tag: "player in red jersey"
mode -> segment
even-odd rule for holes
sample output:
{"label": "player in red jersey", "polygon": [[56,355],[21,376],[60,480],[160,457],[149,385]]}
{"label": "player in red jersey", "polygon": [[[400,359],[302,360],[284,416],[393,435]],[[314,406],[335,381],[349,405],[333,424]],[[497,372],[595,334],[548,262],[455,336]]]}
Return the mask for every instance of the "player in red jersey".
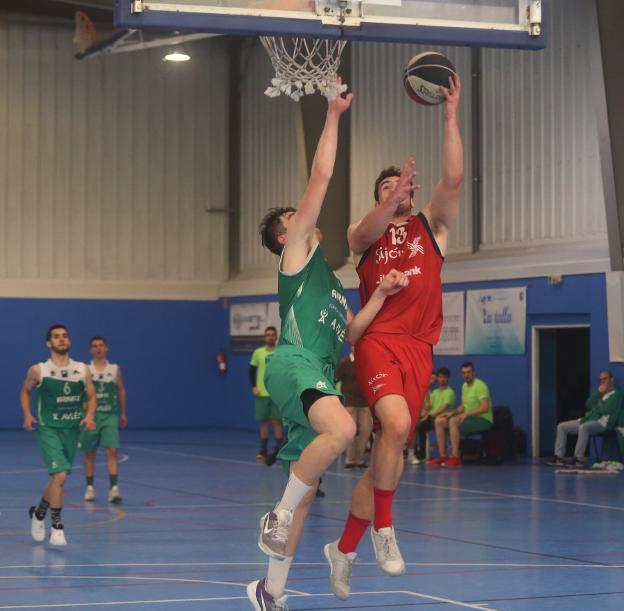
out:
{"label": "player in red jersey", "polygon": [[373,519],[371,534],[378,565],[388,574],[401,576],[406,570],[396,541],[392,518],[393,497],[403,470],[403,447],[415,428],[432,369],[432,347],[438,341],[442,325],[442,288],[440,275],[450,226],[458,215],[460,190],[463,179],[463,147],[457,120],[457,110],[460,97],[460,78],[454,76],[448,89],[441,88],[445,95],[442,175],[433,192],[431,201],[413,216],[414,159],[408,160],[402,170],[391,168],[382,171],[375,184],[375,208],[360,220],[349,227],[348,240],[355,257],[360,284],[361,302],[365,304],[376,287],[390,269],[394,267],[410,277],[409,287],[388,299],[355,347],[357,379],[372,409],[377,433],[369,467],[354,489],[350,511],[341,538],[325,546],[325,555],[331,567],[330,582],[334,595],[345,600],[350,594],[349,580],[357,546]]}

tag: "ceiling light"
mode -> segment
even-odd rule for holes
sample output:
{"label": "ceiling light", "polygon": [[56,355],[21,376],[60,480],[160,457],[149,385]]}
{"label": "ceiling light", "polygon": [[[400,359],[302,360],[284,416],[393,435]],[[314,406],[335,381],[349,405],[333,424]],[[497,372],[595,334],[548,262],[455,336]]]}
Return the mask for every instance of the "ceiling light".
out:
{"label": "ceiling light", "polygon": [[189,61],[192,57],[186,53],[182,51],[172,51],[163,56],[163,61],[180,62]]}

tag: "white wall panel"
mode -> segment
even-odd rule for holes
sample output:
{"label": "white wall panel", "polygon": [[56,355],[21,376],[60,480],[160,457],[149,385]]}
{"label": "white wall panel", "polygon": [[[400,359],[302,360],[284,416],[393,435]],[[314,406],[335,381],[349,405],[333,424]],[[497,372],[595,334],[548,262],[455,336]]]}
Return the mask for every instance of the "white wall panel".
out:
{"label": "white wall panel", "polygon": [[272,207],[296,206],[306,184],[306,166],[301,154],[300,106],[287,97],[268,98],[264,92],[274,75],[269,58],[263,47],[258,42],[243,49],[242,58],[241,161],[240,172],[241,211],[240,240],[240,272],[244,276],[261,268],[274,270],[276,263],[275,255],[262,248],[258,231],[259,224],[268,209]]}
{"label": "white wall panel", "polygon": [[[410,100],[403,88],[402,75],[405,66],[411,57],[426,49],[422,46],[372,43],[352,43],[352,86],[355,96],[351,112],[351,219],[356,220],[368,212],[374,203],[372,194],[374,182],[381,169],[393,164],[400,167],[410,156],[414,156],[422,188],[416,196],[417,206],[421,206],[428,201],[440,176],[443,135],[443,107],[423,107]],[[471,251],[471,133],[470,110],[471,86],[470,49],[441,47],[436,49],[448,56],[462,77],[462,100],[459,117],[465,150],[465,178],[461,201],[461,214],[449,240],[449,254]]]}
{"label": "white wall panel", "polygon": [[483,80],[484,196],[481,234],[486,249],[533,244],[586,241],[606,238],[606,226],[596,127],[592,105],[590,70],[601,70],[600,66],[589,66],[590,38],[597,36],[591,3],[581,0],[551,2],[551,37],[546,51],[536,52],[483,49]]}
{"label": "white wall panel", "polygon": [[56,285],[55,295],[75,295],[78,286],[107,287],[110,294],[133,287],[137,296],[160,285],[160,296],[197,296],[205,285],[221,282],[227,275],[227,214],[207,214],[206,208],[227,208],[228,114],[227,42],[223,40],[200,41],[190,46],[194,60],[184,65],[163,64],[161,50],[103,56],[80,62],[73,59],[70,28],[1,22],[0,29],[0,273],[3,294],[17,294],[22,286],[25,294],[46,294]]}

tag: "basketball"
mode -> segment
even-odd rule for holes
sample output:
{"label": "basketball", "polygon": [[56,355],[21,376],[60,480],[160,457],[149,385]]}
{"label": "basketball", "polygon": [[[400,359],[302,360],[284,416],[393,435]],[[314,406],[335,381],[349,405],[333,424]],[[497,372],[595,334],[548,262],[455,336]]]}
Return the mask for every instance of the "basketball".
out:
{"label": "basketball", "polygon": [[452,63],[442,54],[428,51],[418,54],[411,59],[405,69],[403,79],[404,86],[411,99],[420,104],[428,106],[438,105],[445,100],[443,93],[439,90],[439,86],[450,87],[450,75],[455,74],[455,69]]}

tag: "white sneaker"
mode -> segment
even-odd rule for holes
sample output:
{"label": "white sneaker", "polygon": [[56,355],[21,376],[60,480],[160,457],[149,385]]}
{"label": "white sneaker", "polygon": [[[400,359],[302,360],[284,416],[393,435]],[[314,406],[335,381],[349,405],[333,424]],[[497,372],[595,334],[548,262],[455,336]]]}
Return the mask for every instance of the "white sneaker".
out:
{"label": "white sneaker", "polygon": [[354,562],[357,556],[355,552],[344,554],[338,548],[338,540],[324,545],[324,554],[330,566],[330,575],[329,579],[331,588],[336,597],[342,600],[348,599],[350,592],[350,578]]}
{"label": "white sneaker", "polygon": [[116,485],[115,485],[110,488],[108,495],[108,502],[115,503],[122,501],[122,497],[118,486]]}
{"label": "white sneaker", "polygon": [[415,452],[413,448],[409,448],[408,450],[407,457],[407,462],[412,465],[415,465],[420,464],[421,461],[416,457]]}
{"label": "white sneaker", "polygon": [[36,507],[32,506],[29,510],[29,515],[31,519],[31,534],[33,539],[37,542],[43,542],[45,539],[45,520],[38,520],[35,514]]}
{"label": "white sneaker", "polygon": [[50,545],[57,546],[66,546],[67,544],[66,539],[64,533],[64,529],[61,524],[60,528],[54,527],[51,528],[49,541]]}
{"label": "white sneaker", "polygon": [[393,527],[385,527],[377,531],[371,527],[371,536],[377,563],[382,570],[389,575],[398,576],[405,573],[406,568],[397,543]]}
{"label": "white sneaker", "polygon": [[89,502],[93,502],[96,498],[95,493],[95,489],[93,485],[87,485],[84,495],[84,500]]}
{"label": "white sneaker", "polygon": [[285,558],[285,550],[288,539],[293,518],[293,512],[283,508],[282,510],[269,512],[260,518],[260,532],[258,542],[259,548],[266,554],[275,559],[282,560]]}

